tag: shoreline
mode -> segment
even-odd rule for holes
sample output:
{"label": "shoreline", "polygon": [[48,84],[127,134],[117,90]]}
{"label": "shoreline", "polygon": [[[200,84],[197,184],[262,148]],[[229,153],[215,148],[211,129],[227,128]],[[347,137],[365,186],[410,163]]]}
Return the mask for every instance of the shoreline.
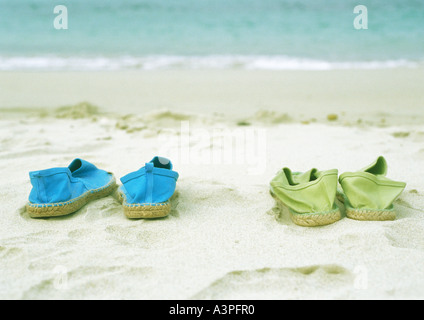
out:
{"label": "shoreline", "polygon": [[263,110],[287,114],[301,121],[308,121],[312,119],[325,119],[328,114],[335,114],[375,122],[376,117],[388,117],[401,123],[420,123],[423,117],[422,112],[424,105],[424,73],[422,68],[400,68],[396,69],[364,70],[294,71],[234,70],[165,70],[143,71],[65,72],[0,72],[0,109],[21,108],[55,108],[67,105],[73,105],[85,101],[98,106],[106,112],[125,114],[142,114],[163,109],[186,113],[201,114],[220,114],[233,119],[249,116]]}

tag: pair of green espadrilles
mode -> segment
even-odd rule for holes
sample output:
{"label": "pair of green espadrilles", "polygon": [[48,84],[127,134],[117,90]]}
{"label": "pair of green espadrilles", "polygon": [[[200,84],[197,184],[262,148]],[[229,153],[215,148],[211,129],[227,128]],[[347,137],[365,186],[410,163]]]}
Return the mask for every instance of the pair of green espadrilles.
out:
{"label": "pair of green espadrilles", "polygon": [[395,220],[396,214],[393,203],[406,187],[406,183],[392,180],[386,177],[387,173],[387,163],[384,157],[379,157],[374,163],[356,172],[347,172],[338,177],[338,169],[323,171],[313,169],[305,173],[293,172],[288,168],[281,169],[271,182],[271,193],[276,200],[280,202],[288,208],[292,219],[295,224],[303,226],[319,226],[331,224],[342,218],[341,210],[336,202],[336,198],[344,204],[347,218],[369,221],[378,221]]}

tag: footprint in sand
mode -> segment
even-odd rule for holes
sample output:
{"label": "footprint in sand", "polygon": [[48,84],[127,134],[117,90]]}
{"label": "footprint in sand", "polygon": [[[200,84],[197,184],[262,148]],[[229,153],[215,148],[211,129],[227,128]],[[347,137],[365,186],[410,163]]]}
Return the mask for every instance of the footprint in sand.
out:
{"label": "footprint in sand", "polygon": [[[286,225],[295,226],[295,225],[290,217],[290,214],[288,208],[281,203],[280,201],[276,201],[274,197],[274,206],[272,209],[271,209],[267,211],[267,214],[274,217],[274,218],[279,224]],[[274,196],[271,194],[272,198]]]}
{"label": "footprint in sand", "polygon": [[[268,268],[244,271],[235,271],[228,273],[192,297],[192,299],[259,299],[272,296],[274,299],[319,298],[316,293],[322,290],[326,291],[328,296],[335,298],[339,298],[341,294],[353,289],[354,278],[354,274],[348,270],[338,265],[317,265],[297,268]],[[315,291],[310,289],[315,287]]]}
{"label": "footprint in sand", "polygon": [[20,248],[14,247],[6,247],[0,246],[0,258],[1,260],[14,259],[19,257],[23,254],[24,250]]}
{"label": "footprint in sand", "polygon": [[[129,226],[123,226],[117,225],[105,227],[105,231],[110,235],[110,237],[114,240],[121,244],[131,246],[135,246],[141,248],[148,249],[154,247],[168,247],[172,244],[167,241],[165,236],[161,234],[160,230],[148,230],[144,228],[139,224]],[[139,222],[142,222],[140,223],[144,224],[144,220]]]}
{"label": "footprint in sand", "polygon": [[18,246],[25,245],[29,243],[38,243],[40,244],[48,242],[54,241],[56,237],[59,233],[59,231],[53,230],[45,230],[43,231],[30,233],[8,238],[6,238],[2,239],[2,245],[6,246],[10,245],[11,246]]}
{"label": "footprint in sand", "polygon": [[[172,199],[172,210],[170,216],[180,217],[179,212],[184,212],[184,217],[190,218],[190,214],[194,214],[200,211],[204,212],[205,208],[213,208],[216,210],[221,207],[227,208],[236,206],[239,203],[244,203],[249,200],[233,186],[220,183],[216,181],[211,181],[207,182],[194,180],[189,183],[182,183],[178,188],[178,194],[176,200]],[[219,198],[219,202],[215,200]]]}
{"label": "footprint in sand", "polygon": [[170,200],[171,204],[171,211],[169,215],[173,217],[178,218],[180,215],[178,209],[177,209],[180,202],[179,197],[180,199],[180,192],[177,190],[171,198]]}
{"label": "footprint in sand", "polygon": [[26,205],[22,205],[22,206],[18,208],[17,212],[22,218],[26,220],[30,220],[32,219],[29,215],[26,208]]}
{"label": "footprint in sand", "polygon": [[412,219],[404,219],[394,224],[386,227],[385,235],[390,242],[393,247],[404,248],[409,249],[424,250],[424,222],[420,220]]}
{"label": "footprint in sand", "polygon": [[89,240],[92,236],[95,231],[95,230],[86,229],[80,228],[82,229],[76,229],[69,232],[68,233],[68,237],[72,239],[79,240]]}
{"label": "footprint in sand", "polygon": [[107,267],[99,266],[79,266],[69,270],[66,266],[61,266],[52,270],[45,278],[40,280],[24,292],[21,299],[40,299],[40,297],[46,297],[50,299],[74,299],[80,297],[83,291],[85,299],[97,299],[101,298],[106,299],[145,299],[149,292],[141,290],[139,286],[134,286],[130,288],[127,286],[122,286],[122,283],[138,283],[153,286],[155,285],[154,273],[151,267],[133,267],[121,265]]}
{"label": "footprint in sand", "polygon": [[108,197],[94,201],[88,204],[81,210],[83,213],[86,221],[94,221],[110,217],[116,214],[122,214],[123,216],[122,208],[121,204],[112,196],[108,196]]}
{"label": "footprint in sand", "polygon": [[392,133],[392,136],[396,138],[405,138],[409,137],[411,133],[409,132],[396,132]]}

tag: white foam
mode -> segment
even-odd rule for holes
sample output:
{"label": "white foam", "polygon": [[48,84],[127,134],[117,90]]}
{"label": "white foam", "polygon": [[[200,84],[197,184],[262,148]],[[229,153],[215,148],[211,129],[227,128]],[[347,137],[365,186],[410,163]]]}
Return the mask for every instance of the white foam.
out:
{"label": "white foam", "polygon": [[322,70],[345,69],[378,69],[402,67],[408,67],[412,68],[417,67],[423,64],[422,62],[410,61],[401,59],[397,60],[375,61],[357,61],[335,62],[320,60],[283,56],[248,56],[226,55],[194,56],[180,56],[152,55],[151,56],[135,57],[131,56],[111,57],[100,56],[96,57],[60,57],[56,56],[16,57],[0,57],[0,71],[23,70],[40,70],[47,71],[51,70],[58,71],[75,70],[79,71],[126,70],[191,69],[236,69],[259,70]]}

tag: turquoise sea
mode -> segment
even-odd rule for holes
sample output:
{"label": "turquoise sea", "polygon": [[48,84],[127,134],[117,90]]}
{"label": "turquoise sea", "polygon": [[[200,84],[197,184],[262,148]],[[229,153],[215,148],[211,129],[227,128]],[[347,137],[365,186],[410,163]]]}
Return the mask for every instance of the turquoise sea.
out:
{"label": "turquoise sea", "polygon": [[[0,70],[37,69],[115,70],[120,69],[197,68],[300,69],[364,68],[382,68],[402,65],[413,67],[424,63],[424,0],[160,0],[0,0]],[[353,23],[356,16],[353,9],[358,5],[366,5],[368,16],[368,29],[355,29]],[[53,9],[58,5],[67,6],[68,30],[54,28],[55,14]]]}

